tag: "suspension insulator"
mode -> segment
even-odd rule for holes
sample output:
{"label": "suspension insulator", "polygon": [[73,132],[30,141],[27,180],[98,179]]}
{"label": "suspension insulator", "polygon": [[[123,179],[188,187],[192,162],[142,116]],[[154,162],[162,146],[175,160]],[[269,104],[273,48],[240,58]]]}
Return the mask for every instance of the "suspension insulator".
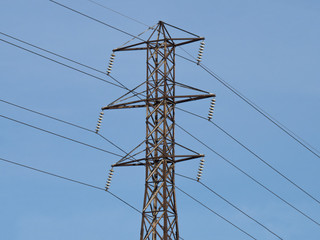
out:
{"label": "suspension insulator", "polygon": [[204,46],[205,44],[203,40],[200,44],[200,45],[197,61],[197,65],[199,65],[202,59],[202,57],[204,49]]}
{"label": "suspension insulator", "polygon": [[105,191],[109,191],[108,190],[110,187],[112,179],[113,173],[114,171],[112,167],[109,172],[109,174],[106,185],[105,190]]}
{"label": "suspension insulator", "polygon": [[107,71],[108,76],[111,72],[115,57],[115,55],[116,54],[112,53],[110,58],[109,63],[107,70]]}
{"label": "suspension insulator", "polygon": [[211,101],[210,108],[209,109],[208,120],[210,121],[212,118],[215,105],[215,100],[214,97]]}
{"label": "suspension insulator", "polygon": [[202,174],[204,166],[204,161],[206,160],[202,159],[201,158],[200,163],[197,176],[197,181],[200,181]]}
{"label": "suspension insulator", "polygon": [[98,121],[95,132],[98,133],[100,129],[103,117],[104,113],[105,112],[101,111],[99,116]]}

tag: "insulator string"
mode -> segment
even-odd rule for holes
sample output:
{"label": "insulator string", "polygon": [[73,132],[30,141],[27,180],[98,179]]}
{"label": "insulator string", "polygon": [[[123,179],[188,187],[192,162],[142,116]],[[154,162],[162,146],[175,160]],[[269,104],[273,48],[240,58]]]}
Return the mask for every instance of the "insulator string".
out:
{"label": "insulator string", "polygon": [[215,100],[216,99],[212,98],[209,110],[208,117],[209,122],[212,118],[215,104]]}
{"label": "insulator string", "polygon": [[203,41],[201,41],[197,60],[197,65],[199,65],[202,59],[203,52],[204,50],[205,42]]}
{"label": "insulator string", "polygon": [[115,56],[114,52],[112,52],[109,62],[109,64],[107,70],[107,71],[108,76],[111,72],[114,62]]}
{"label": "insulator string", "polygon": [[109,174],[106,185],[105,190],[106,191],[108,191],[110,187],[112,179],[114,172],[114,171],[113,167],[112,167],[109,172]]}
{"label": "insulator string", "polygon": [[200,161],[200,163],[197,176],[197,181],[199,182],[201,178],[204,166],[204,163],[205,161],[203,157]]}
{"label": "insulator string", "polygon": [[101,111],[99,116],[98,121],[95,132],[98,133],[100,130],[103,118],[104,114],[104,113],[105,112]]}

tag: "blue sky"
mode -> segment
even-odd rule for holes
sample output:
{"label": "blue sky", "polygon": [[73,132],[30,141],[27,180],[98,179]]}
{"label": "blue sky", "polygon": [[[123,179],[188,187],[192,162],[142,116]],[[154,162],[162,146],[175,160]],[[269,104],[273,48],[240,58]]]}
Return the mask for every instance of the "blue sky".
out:
{"label": "blue sky", "polygon": [[[205,37],[206,41],[203,62],[221,77],[265,110],[316,148],[320,150],[319,121],[320,84],[319,77],[320,47],[319,43],[320,3],[316,1],[281,0],[211,1],[111,1],[99,0],[100,3],[137,19],[149,25],[153,25],[162,20]],[[8,240],[113,239],[139,239],[141,216],[113,197],[103,192],[8,164],[0,161],[0,238]],[[16,48],[0,41],[1,99],[15,103],[86,127],[94,130],[100,109],[125,91]],[[268,162],[319,199],[320,160],[291,139],[200,68],[181,59],[177,59],[176,80],[215,93],[217,102],[213,120]],[[0,5],[0,31],[102,70],[106,70],[111,50],[125,43],[130,37],[64,9],[48,1],[1,0]],[[119,158],[0,118],[0,157],[89,183],[104,187],[110,166]],[[315,240],[320,238],[320,227],[280,201],[177,128],[176,141],[206,155],[206,163],[202,181],[285,239],[296,240],[306,239]],[[176,118],[178,123],[289,202],[316,220],[320,222],[320,206],[277,175],[212,125],[205,121],[177,111]],[[177,198],[180,234],[185,239],[251,239],[181,193],[177,191]],[[137,145],[144,137],[145,110],[107,111],[100,133],[128,151]],[[177,177],[177,185],[198,198],[210,207],[258,239],[278,239],[196,183]],[[5,115],[120,154],[118,150],[97,136],[10,106],[0,102],[0,115]],[[144,187],[144,168],[122,168],[116,170],[110,190],[141,210]],[[130,89],[145,80],[145,52],[124,52],[117,54],[112,74]],[[60,2],[133,34],[143,32],[146,27],[93,4],[86,0],[61,0]],[[203,116],[207,116],[210,100],[204,100],[184,105],[184,108]],[[195,178],[199,161],[192,161],[178,164],[176,171]],[[196,57],[199,44],[194,44],[185,48]],[[2,39],[15,42],[1,35]],[[185,54],[178,48],[177,53]]]}

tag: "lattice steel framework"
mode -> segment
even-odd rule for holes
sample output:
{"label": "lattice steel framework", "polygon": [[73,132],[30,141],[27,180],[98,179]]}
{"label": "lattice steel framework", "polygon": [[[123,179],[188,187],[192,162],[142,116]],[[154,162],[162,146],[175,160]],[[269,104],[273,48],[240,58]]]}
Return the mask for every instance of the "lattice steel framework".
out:
{"label": "lattice steel framework", "polygon": [[179,103],[211,97],[215,94],[190,95],[186,96],[176,96],[175,91],[176,84],[175,79],[175,47],[204,39],[199,37],[193,38],[171,38],[164,23],[160,21],[147,41],[116,49],[113,51],[142,50],[147,50],[147,69],[146,92],[146,98],[130,102],[118,104],[113,103],[101,109],[112,109],[146,107],[146,119],[145,158],[139,159],[132,159],[131,153],[112,166],[129,166],[144,165],[146,170],[145,175],[145,190],[143,206],[140,240],[179,240],[178,222],[175,189],[175,163],[186,160],[198,158],[204,156],[193,151],[194,155],[175,155],[175,105]]}
{"label": "lattice steel framework", "polygon": [[[156,99],[154,100],[147,100],[146,133],[146,180],[142,222],[141,235],[140,239],[179,239],[176,202],[174,185],[175,177],[174,173],[175,167],[175,140],[174,136],[175,120],[174,98],[175,94],[175,46],[170,43],[170,39],[165,27],[161,24],[157,33],[157,41],[151,44],[147,44],[147,99]],[[162,33],[164,40],[159,40]]]}

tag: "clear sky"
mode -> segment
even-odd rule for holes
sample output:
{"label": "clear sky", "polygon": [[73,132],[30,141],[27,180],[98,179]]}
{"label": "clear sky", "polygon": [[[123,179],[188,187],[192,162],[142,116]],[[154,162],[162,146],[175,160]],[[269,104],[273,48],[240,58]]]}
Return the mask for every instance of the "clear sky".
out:
{"label": "clear sky", "polygon": [[[320,59],[320,2],[313,0],[259,0],[149,1],[145,0],[125,1],[96,1],[151,26],[161,20],[195,33],[206,38],[203,62],[222,78],[316,148],[320,149],[319,123],[320,83],[319,63]],[[139,239],[141,215],[107,193],[12,165],[0,161],[0,240],[63,240]],[[0,98],[80,125],[94,130],[100,109],[126,91],[118,88],[7,44],[0,41]],[[216,94],[216,107],[213,120],[269,163],[319,200],[320,159],[299,145],[196,65],[177,57],[176,80]],[[125,43],[130,37],[44,0],[0,0],[0,31],[104,71],[107,67],[111,50]],[[111,164],[117,161],[118,157],[0,118],[0,157],[98,186],[104,187]],[[272,195],[179,129],[176,130],[176,141],[206,155],[206,162],[202,181],[220,194],[285,239],[292,240],[320,240],[320,227]],[[211,124],[177,110],[176,121],[212,148],[316,221],[320,222],[320,205],[280,177]],[[250,238],[189,198],[177,191],[177,199],[180,234],[185,240],[198,239],[245,240]],[[145,138],[145,110],[140,110],[106,111],[101,133],[128,152]],[[258,239],[272,240],[277,238],[196,183],[176,177],[177,185],[196,197],[211,208]],[[0,114],[58,133],[119,154],[119,150],[94,134],[39,116],[0,102]],[[110,190],[137,208],[142,209],[144,185],[144,169],[136,167],[116,169]],[[130,89],[145,80],[145,52],[124,52],[117,54],[112,74]],[[143,32],[147,27],[84,0],[61,0],[60,2],[133,34]],[[187,104],[183,107],[202,116],[207,117],[210,99]],[[177,164],[178,172],[195,178],[199,160]],[[107,77],[32,48],[1,35],[1,39],[15,43],[111,81]],[[185,48],[196,56],[200,44],[196,43]],[[186,54],[178,49],[178,54]]]}

